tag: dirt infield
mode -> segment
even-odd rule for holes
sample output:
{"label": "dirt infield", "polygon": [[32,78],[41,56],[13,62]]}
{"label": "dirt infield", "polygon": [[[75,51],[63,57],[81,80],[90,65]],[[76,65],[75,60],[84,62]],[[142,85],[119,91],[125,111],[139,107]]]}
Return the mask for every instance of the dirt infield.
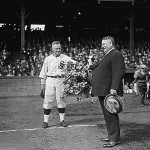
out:
{"label": "dirt infield", "polygon": [[[24,80],[20,82],[17,78],[17,80],[9,80],[9,83],[3,80],[1,87],[0,94],[1,92],[0,101],[0,150],[103,150],[103,143],[99,140],[106,135],[105,128],[105,124],[103,119],[103,115],[99,103],[100,102],[92,103],[90,98],[82,100],[79,104],[74,96],[67,97],[66,120],[70,127],[64,128],[60,127],[59,122],[59,117],[56,106],[53,110],[49,121],[49,129],[42,129],[41,127],[43,120],[43,116],[42,99],[38,96],[39,85],[36,81],[32,79],[32,82],[28,80]],[[124,101],[125,107],[123,113],[120,114],[121,136],[121,144],[111,149],[114,150],[150,150],[150,106],[141,107],[140,102],[138,97],[133,94],[126,94]],[[4,92],[4,88],[8,92]]]}

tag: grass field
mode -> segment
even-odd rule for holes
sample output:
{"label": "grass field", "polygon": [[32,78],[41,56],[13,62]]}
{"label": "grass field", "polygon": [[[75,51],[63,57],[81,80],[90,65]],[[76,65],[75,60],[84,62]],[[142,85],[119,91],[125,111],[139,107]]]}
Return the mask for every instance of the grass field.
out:
{"label": "grass field", "polygon": [[[0,150],[103,150],[103,143],[99,140],[106,135],[105,128],[105,123],[103,119],[103,115],[98,100],[96,103],[92,103],[90,98],[84,99],[80,102],[77,102],[76,97],[70,96],[66,98],[68,104],[66,108],[66,121],[70,126],[66,128],[61,128],[59,125],[59,117],[56,106],[53,108],[49,122],[49,129],[42,129],[41,127],[43,120],[43,115],[42,100],[38,94],[39,85],[36,81],[32,80],[34,83],[34,87],[31,87],[31,82],[28,81],[20,82],[20,85],[16,80],[8,86],[8,82],[3,81],[1,92],[0,101]],[[120,114],[121,138],[121,144],[113,148],[113,150],[150,150],[150,106],[141,107],[139,97],[132,94],[124,94],[124,111]],[[146,102],[149,104],[149,101]]]}

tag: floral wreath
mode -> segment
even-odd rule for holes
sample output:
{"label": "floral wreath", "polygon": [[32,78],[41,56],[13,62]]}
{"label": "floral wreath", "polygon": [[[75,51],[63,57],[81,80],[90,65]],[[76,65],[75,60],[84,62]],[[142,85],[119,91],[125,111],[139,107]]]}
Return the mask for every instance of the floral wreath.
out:
{"label": "floral wreath", "polygon": [[69,61],[66,65],[64,62],[61,62],[60,66],[58,67],[63,68],[64,68],[64,66],[67,68],[68,72],[68,74],[65,81],[64,80],[65,88],[62,92],[62,96],[63,98],[68,96],[71,95],[76,95],[77,97],[77,101],[81,101],[82,98],[88,98],[91,93],[91,73],[88,69],[88,66],[86,66],[80,63],[73,64],[73,63]]}

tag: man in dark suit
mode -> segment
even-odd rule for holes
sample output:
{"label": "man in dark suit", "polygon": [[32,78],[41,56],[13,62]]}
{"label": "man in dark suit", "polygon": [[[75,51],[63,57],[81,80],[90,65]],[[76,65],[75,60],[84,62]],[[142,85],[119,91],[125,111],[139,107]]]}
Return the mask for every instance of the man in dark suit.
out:
{"label": "man in dark suit", "polygon": [[102,38],[102,45],[101,45],[104,52],[104,55],[100,62],[97,63],[90,66],[90,68],[92,71],[92,95],[94,96],[98,96],[103,113],[106,124],[107,129],[108,137],[100,139],[103,140],[101,141],[108,142],[103,145],[105,147],[112,147],[118,144],[120,139],[120,131],[119,118],[118,114],[113,114],[108,111],[104,106],[104,101],[105,97],[109,94],[116,94],[121,97],[122,95],[123,97],[123,84],[122,80],[124,76],[125,72],[126,68],[125,70],[124,58],[121,52],[115,49],[115,45],[114,38],[110,36],[109,36]]}

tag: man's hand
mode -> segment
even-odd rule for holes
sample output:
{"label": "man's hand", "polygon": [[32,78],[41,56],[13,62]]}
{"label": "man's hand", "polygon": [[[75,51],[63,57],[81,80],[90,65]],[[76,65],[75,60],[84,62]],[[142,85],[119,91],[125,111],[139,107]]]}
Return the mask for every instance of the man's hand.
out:
{"label": "man's hand", "polygon": [[110,92],[110,94],[115,95],[117,95],[117,91],[113,89],[111,89]]}

